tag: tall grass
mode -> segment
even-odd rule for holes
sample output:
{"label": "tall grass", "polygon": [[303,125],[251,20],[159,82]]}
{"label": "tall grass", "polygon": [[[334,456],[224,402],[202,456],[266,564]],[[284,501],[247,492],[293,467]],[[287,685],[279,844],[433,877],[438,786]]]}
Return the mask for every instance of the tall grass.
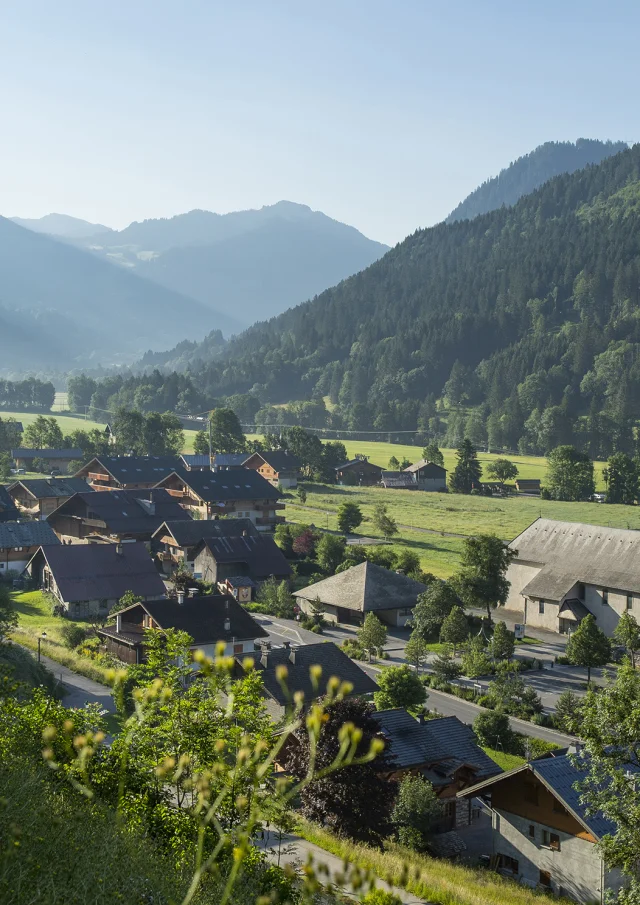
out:
{"label": "tall grass", "polygon": [[542,893],[520,886],[485,869],[474,869],[431,858],[393,845],[382,851],[339,838],[318,826],[302,820],[297,827],[299,835],[328,852],[365,870],[369,870],[389,884],[404,889],[413,895],[438,905],[540,905]]}

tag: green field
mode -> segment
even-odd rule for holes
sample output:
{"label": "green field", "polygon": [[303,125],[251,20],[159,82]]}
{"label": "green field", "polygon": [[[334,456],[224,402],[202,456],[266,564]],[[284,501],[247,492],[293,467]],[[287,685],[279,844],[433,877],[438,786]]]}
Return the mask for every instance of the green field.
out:
{"label": "green field", "polygon": [[337,529],[336,510],[345,501],[355,502],[362,507],[364,521],[356,532],[364,536],[377,536],[371,522],[374,506],[381,501],[387,504],[389,513],[398,523],[399,533],[393,540],[394,546],[410,547],[420,555],[423,569],[445,578],[456,570],[464,539],[452,535],[470,536],[480,533],[492,533],[510,542],[538,517],[624,528],[640,529],[640,508],[592,503],[566,503],[542,500],[535,497],[517,496],[498,498],[377,488],[344,487],[307,483],[307,500],[303,508],[293,494],[287,497],[286,518],[293,521],[314,524],[319,528]]}

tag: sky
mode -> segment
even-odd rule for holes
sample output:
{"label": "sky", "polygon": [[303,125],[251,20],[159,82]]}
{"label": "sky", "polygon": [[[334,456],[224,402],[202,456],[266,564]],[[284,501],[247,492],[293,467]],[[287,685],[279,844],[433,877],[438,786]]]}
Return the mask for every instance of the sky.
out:
{"label": "sky", "polygon": [[640,4],[562,0],[517,3],[468,0],[324,0],[320,3],[283,0],[126,0],[101,4],[85,0],[22,0],[0,8],[0,215],[38,217],[55,210],[120,229],[133,220],[171,216],[197,207],[223,213],[288,200],[310,205],[382,242],[394,244],[416,229],[438,223],[477,185],[544,141],[588,138],[637,140]]}

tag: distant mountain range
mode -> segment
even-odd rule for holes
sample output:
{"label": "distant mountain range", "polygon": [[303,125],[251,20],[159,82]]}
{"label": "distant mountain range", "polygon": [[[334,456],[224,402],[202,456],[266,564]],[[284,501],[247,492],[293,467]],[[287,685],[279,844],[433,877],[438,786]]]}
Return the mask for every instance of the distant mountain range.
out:
{"label": "distant mountain range", "polygon": [[[40,221],[20,221],[25,225],[40,232],[57,231],[57,235],[97,257],[128,270],[167,289],[184,294],[199,302],[215,314],[204,334],[211,328],[219,328],[228,335],[263,319],[267,319],[315,295],[368,266],[388,251],[387,246],[369,239],[356,230],[304,205],[283,201],[270,206],[222,215],[197,209],[168,219],[153,219],[134,223],[119,231],[97,228],[88,233],[89,224],[71,218],[65,235],[58,215],[49,215]],[[176,326],[176,334],[183,338],[192,334]]]}
{"label": "distant mountain range", "polygon": [[513,205],[523,196],[532,192],[553,177],[565,173],[571,173],[588,165],[598,164],[608,157],[627,149],[628,145],[624,142],[603,141],[580,138],[575,142],[546,142],[528,154],[518,158],[496,176],[486,181],[458,205],[445,221],[449,223],[465,219],[470,219],[501,207]]}
{"label": "distant mountain range", "polygon": [[36,232],[64,238],[81,238],[90,236],[98,233],[111,232],[110,228],[100,224],[96,224],[64,214],[52,213],[37,219],[29,219],[14,217],[10,219],[18,225]]}

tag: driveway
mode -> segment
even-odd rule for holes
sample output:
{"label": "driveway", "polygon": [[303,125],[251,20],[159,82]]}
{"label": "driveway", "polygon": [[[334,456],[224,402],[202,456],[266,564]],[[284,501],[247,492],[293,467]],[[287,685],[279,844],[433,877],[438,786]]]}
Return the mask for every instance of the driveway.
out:
{"label": "driveway", "polygon": [[[115,714],[116,709],[114,700],[112,695],[111,688],[74,672],[67,667],[48,657],[41,655],[42,664],[61,682],[64,693],[63,702],[66,707],[80,708],[89,703],[96,703],[103,709]],[[28,650],[35,657],[35,652]]]}

